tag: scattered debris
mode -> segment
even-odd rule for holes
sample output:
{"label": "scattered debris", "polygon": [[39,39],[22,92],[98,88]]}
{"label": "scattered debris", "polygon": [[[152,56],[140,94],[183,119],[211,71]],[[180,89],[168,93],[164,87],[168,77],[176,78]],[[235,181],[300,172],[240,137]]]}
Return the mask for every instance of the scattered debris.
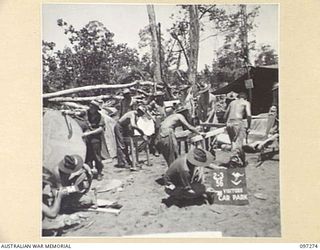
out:
{"label": "scattered debris", "polygon": [[87,219],[89,216],[83,213],[77,213],[77,214],[80,218]]}
{"label": "scattered debris", "polygon": [[96,212],[101,212],[115,214],[117,215],[120,214],[120,209],[108,208],[95,208],[97,209],[91,208],[87,208],[89,209],[82,210],[80,211]]}
{"label": "scattered debris", "polygon": [[260,193],[256,193],[255,192],[254,197],[261,200],[267,200],[267,196],[264,194]]}
{"label": "scattered debris", "polygon": [[113,201],[102,199],[97,199],[97,203],[98,207],[109,207],[116,203],[117,203],[117,201]]}
{"label": "scattered debris", "polygon": [[209,208],[209,210],[215,213],[220,214],[221,214],[221,212],[216,210],[217,209]]}
{"label": "scattered debris", "polygon": [[86,225],[85,226],[84,228],[88,228],[92,226],[95,222],[96,221],[92,221],[90,222]]}

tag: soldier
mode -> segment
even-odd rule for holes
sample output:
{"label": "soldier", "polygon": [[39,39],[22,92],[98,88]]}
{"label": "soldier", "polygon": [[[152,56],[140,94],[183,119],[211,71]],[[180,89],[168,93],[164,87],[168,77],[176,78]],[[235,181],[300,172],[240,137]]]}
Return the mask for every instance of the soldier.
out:
{"label": "soldier", "polygon": [[166,172],[164,176],[165,187],[165,191],[172,197],[176,199],[191,199],[198,198],[202,196],[209,199],[212,198],[206,195],[205,196],[207,189],[203,183],[203,167],[208,166],[213,162],[214,158],[211,153],[202,149],[196,148],[181,156],[174,161]]}
{"label": "soldier", "polygon": [[216,109],[216,97],[212,94],[210,92],[210,85],[206,84],[202,85],[199,92],[198,93],[199,97],[198,101],[197,114],[201,122],[205,123],[209,123],[214,122],[214,117]]}
{"label": "soldier", "polygon": [[95,167],[98,173],[97,178],[98,181],[102,180],[102,174],[103,166],[101,152],[103,138],[103,134],[105,127],[105,123],[104,119],[99,112],[101,104],[98,100],[93,100],[90,104],[89,109],[87,112],[87,116],[89,128],[86,132],[84,132],[83,136],[86,140],[87,150],[86,158],[86,162],[93,168],[93,162],[95,163]]}
{"label": "soldier", "polygon": [[[246,134],[250,132],[251,122],[251,113],[250,104],[247,100],[247,95],[243,92],[238,94],[238,98],[230,103],[224,116],[224,119],[227,120],[227,130],[231,143],[231,149],[232,155],[231,153],[230,163],[235,163],[241,166],[245,166],[245,154],[242,148],[243,144]],[[244,127],[243,119],[246,117],[247,119],[247,128]]]}
{"label": "soldier", "polygon": [[196,128],[189,124],[185,117],[188,113],[187,108],[183,107],[177,109],[174,113],[169,116],[161,123],[159,131],[156,140],[156,147],[158,150],[164,157],[167,163],[168,168],[174,160],[178,157],[178,145],[174,130],[179,126],[183,126],[189,130],[198,134],[200,134]]}
{"label": "soldier", "polygon": [[121,117],[117,123],[114,128],[115,137],[117,146],[117,151],[118,167],[129,167],[131,171],[132,170],[135,171],[136,169],[132,167],[132,162],[129,157],[128,148],[124,140],[124,137],[132,136],[133,134],[133,130],[137,130],[143,137],[146,141],[146,138],[143,131],[137,127],[137,123],[138,117],[140,117],[144,115],[146,111],[145,110],[142,106],[139,106],[136,111],[130,111]]}

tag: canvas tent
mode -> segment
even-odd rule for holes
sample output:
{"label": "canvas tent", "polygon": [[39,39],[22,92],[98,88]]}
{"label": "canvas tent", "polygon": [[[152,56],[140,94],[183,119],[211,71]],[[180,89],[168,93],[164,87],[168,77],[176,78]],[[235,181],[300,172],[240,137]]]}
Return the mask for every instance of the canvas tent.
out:
{"label": "canvas tent", "polygon": [[59,162],[63,159],[65,155],[69,155],[76,154],[80,156],[85,160],[86,150],[86,146],[84,141],[82,137],[83,132],[79,124],[74,119],[67,115],[62,115],[61,111],[49,110],[44,113],[43,119],[43,166],[48,169],[52,171]]}
{"label": "canvas tent", "polygon": [[[278,96],[277,94],[278,88],[274,88],[275,84],[279,82],[278,75],[278,65],[270,65],[272,66],[251,67],[249,68],[250,76],[253,80],[252,99],[252,104],[251,102],[252,109],[252,113],[255,115],[262,113],[267,113],[271,105],[278,105]],[[213,93],[217,95],[226,94],[232,91],[239,93],[240,92],[244,92],[249,93],[245,86],[245,81],[247,78],[247,74],[245,74],[233,82],[228,85],[221,88],[213,92]]]}
{"label": "canvas tent", "polygon": [[100,113],[104,119],[105,123],[105,128],[103,140],[102,145],[102,154],[103,158],[107,159],[108,158],[112,158],[116,157],[117,153],[116,142],[114,132],[114,128],[116,124],[116,121],[108,115],[106,111],[103,108],[100,112]]}
{"label": "canvas tent", "polygon": [[[81,120],[75,119],[68,115],[63,115],[61,111],[49,110],[45,112],[43,119],[43,166],[52,171],[57,164],[63,159],[65,155],[69,155],[76,154],[81,156],[85,161],[86,153],[86,144],[82,137],[82,126],[86,125]],[[101,114],[105,121],[106,126],[102,143],[102,155],[105,159],[116,157],[116,143],[113,130],[116,123],[116,121],[106,114],[107,113],[102,109]]]}

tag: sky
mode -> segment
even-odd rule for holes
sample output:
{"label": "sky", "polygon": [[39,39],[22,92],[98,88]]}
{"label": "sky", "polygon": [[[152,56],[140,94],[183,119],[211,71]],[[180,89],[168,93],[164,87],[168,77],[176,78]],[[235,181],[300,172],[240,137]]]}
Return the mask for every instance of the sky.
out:
{"label": "sky", "polygon": [[[57,20],[61,18],[69,24],[72,24],[76,29],[80,29],[86,25],[89,21],[99,21],[103,23],[107,29],[114,33],[114,41],[117,43],[127,43],[129,47],[138,49],[139,35],[140,30],[150,23],[149,21],[145,4],[130,5],[126,4],[44,4],[42,7],[42,39],[48,42],[54,42],[57,49],[62,49],[66,46],[71,46],[61,27],[57,26]],[[262,44],[268,44],[278,52],[278,5],[274,4],[262,4],[260,8],[260,13],[256,20],[257,27],[254,32],[255,37],[249,36],[249,39],[256,39],[257,45]],[[202,70],[206,64],[210,66],[215,55],[215,50],[219,48],[223,43],[223,38],[220,36],[206,39],[200,43],[199,52],[198,70]],[[179,9],[174,5],[155,5],[156,21],[161,23],[161,29],[165,39],[169,34],[165,31],[170,28],[173,20],[169,17]],[[222,5],[227,11],[231,11],[233,7],[230,5]],[[200,38],[200,41],[208,36],[210,31],[206,31]],[[248,5],[248,11],[254,7],[254,5]],[[251,54],[251,59],[255,56]]]}

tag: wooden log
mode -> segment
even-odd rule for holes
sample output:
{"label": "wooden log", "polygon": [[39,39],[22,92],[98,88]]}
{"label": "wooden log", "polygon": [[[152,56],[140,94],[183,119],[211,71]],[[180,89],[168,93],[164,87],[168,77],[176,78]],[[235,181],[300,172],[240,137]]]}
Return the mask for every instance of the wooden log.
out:
{"label": "wooden log", "polygon": [[120,209],[108,208],[88,208],[86,209],[77,209],[77,211],[86,212],[100,212],[109,213],[117,215],[119,215],[121,211]]}
{"label": "wooden log", "polygon": [[218,128],[214,130],[210,131],[206,133],[205,138],[208,138],[213,137],[225,132],[226,128],[227,127],[220,127],[222,128]]}
{"label": "wooden log", "polygon": [[197,135],[189,139],[193,143],[202,141],[206,138],[208,138],[216,136],[222,133],[224,133],[224,132],[226,128],[227,127],[221,127],[223,128],[219,128],[208,132],[203,135],[205,136],[199,135]]}
{"label": "wooden log", "polygon": [[106,84],[94,85],[80,87],[64,90],[51,93],[47,93],[42,95],[43,99],[47,99],[57,97],[71,94],[80,92],[84,92],[93,90],[104,89],[116,89],[127,88],[132,87],[138,84],[143,85],[153,85],[155,84],[149,81],[142,82],[138,81],[133,81],[135,82],[124,84],[118,84],[110,85]]}
{"label": "wooden log", "polygon": [[200,126],[205,127],[214,127],[219,128],[224,127],[227,125],[224,123],[203,123],[201,124],[200,125]]}
{"label": "wooden log", "polygon": [[82,102],[89,101],[87,102],[97,99],[111,99],[111,98],[119,100],[123,99],[123,97],[122,96],[112,95],[101,95],[99,96],[80,97],[57,97],[48,99],[48,101],[53,102]]}
{"label": "wooden log", "polygon": [[144,82],[139,82],[139,85],[144,86],[148,86],[146,85],[153,86],[156,84],[154,82],[148,81],[142,81]]}
{"label": "wooden log", "polygon": [[83,105],[72,102],[62,102],[61,104],[68,106],[72,108],[81,109],[87,110],[88,108],[88,106]]}

